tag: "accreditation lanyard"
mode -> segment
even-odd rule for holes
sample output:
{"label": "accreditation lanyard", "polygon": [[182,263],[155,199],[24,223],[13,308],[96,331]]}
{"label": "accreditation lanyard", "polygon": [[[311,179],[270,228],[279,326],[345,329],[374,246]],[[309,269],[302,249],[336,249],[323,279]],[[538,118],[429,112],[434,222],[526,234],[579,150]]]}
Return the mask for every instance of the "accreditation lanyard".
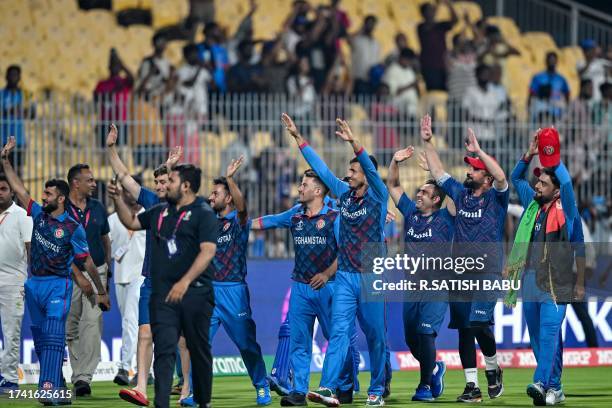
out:
{"label": "accreditation lanyard", "polygon": [[7,213],[9,212],[5,213],[3,217],[0,220],[0,225],[2,225],[7,217],[8,217],[9,213]]}
{"label": "accreditation lanyard", "polygon": [[[82,222],[81,222],[84,228],[86,229],[88,225],[90,217],[90,213],[91,211],[89,208],[85,214],[85,219],[84,223]],[[70,206],[72,212],[75,217],[75,219],[80,220],[78,213],[72,205],[71,208]]]}
{"label": "accreditation lanyard", "polygon": [[170,238],[166,238],[161,235],[161,230],[163,223],[163,218],[168,215],[168,211],[166,207],[166,209],[160,213],[158,217],[157,230],[157,237],[167,242],[169,256],[173,256],[177,253],[176,234],[181,223],[186,214],[186,211],[183,211],[180,215],[173,230],[172,234]]}

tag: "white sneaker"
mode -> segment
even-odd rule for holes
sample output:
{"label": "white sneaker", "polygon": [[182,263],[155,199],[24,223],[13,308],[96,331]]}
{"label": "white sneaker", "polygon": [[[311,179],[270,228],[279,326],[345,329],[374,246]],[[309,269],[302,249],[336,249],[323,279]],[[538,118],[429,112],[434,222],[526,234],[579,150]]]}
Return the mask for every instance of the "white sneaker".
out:
{"label": "white sneaker", "polygon": [[565,400],[565,396],[562,390],[558,390],[550,389],[546,391],[546,405],[551,406],[562,402]]}

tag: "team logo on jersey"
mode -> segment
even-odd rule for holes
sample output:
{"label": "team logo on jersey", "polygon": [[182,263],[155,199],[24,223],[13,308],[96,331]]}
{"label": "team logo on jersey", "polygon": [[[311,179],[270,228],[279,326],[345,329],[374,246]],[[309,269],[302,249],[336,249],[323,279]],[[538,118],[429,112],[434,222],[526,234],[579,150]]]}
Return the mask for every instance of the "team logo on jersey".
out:
{"label": "team logo on jersey", "polygon": [[348,197],[344,202],[344,206],[350,206],[351,202],[351,197]]}
{"label": "team logo on jersey", "polygon": [[167,217],[168,215],[168,210],[166,207],[163,212],[162,217]]}
{"label": "team logo on jersey", "polygon": [[415,214],[413,217],[413,221],[416,222],[418,221],[418,215]]}
{"label": "team logo on jersey", "polygon": [[227,222],[228,223],[224,223],[223,228],[223,232],[226,232],[230,227],[231,223]]}
{"label": "team logo on jersey", "polygon": [[548,145],[543,148],[543,153],[548,156],[550,156],[554,154],[555,152],[554,146]]}
{"label": "team logo on jersey", "polygon": [[65,234],[63,229],[61,228],[59,228],[55,230],[54,236],[59,239],[63,238]]}
{"label": "team logo on jersey", "polygon": [[189,221],[192,214],[191,211],[188,211],[184,217],[183,220],[185,221]]}
{"label": "team logo on jersey", "polygon": [[325,220],[321,219],[317,221],[316,226],[317,229],[320,230],[325,227],[326,223]]}
{"label": "team logo on jersey", "polygon": [[303,229],[304,225],[303,221],[301,220],[296,224],[296,228],[295,226],[296,231],[301,231]]}

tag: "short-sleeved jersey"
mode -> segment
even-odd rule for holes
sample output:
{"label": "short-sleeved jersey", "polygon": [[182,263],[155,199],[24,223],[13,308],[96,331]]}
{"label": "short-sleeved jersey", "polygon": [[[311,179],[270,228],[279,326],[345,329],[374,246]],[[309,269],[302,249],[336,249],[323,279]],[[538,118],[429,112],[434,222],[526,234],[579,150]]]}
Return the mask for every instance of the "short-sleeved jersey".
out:
{"label": "short-sleeved jersey", "polygon": [[214,274],[214,280],[220,282],[244,282],[246,277],[247,271],[246,260],[248,248],[248,240],[251,227],[251,220],[247,220],[242,226],[235,210],[223,217],[219,217],[217,244],[216,254],[211,263]]}
{"label": "short-sleeved jersey", "polygon": [[98,200],[87,198],[85,210],[82,210],[76,206],[69,200],[67,200],[66,209],[71,218],[79,222],[83,227],[85,231],[90,252],[93,261],[96,266],[104,265],[106,261],[105,251],[102,243],[101,236],[109,234],[110,230],[108,219],[108,214],[103,204]]}
{"label": "short-sleeved jersey", "polygon": [[85,232],[82,226],[65,212],[56,218],[43,211],[42,207],[37,203],[30,201],[27,212],[33,219],[33,229],[31,243],[31,254],[30,271],[33,276],[54,276],[67,277],[71,275],[71,265],[74,261],[81,262],[90,255]]}
{"label": "short-sleeved jersey", "polygon": [[[137,202],[146,210],[160,203],[158,196],[152,191],[143,187],[140,189],[140,193]],[[150,277],[151,262],[152,240],[152,234],[151,230],[147,229],[146,232],[146,239],[145,254],[142,271],[142,275],[146,277]]]}

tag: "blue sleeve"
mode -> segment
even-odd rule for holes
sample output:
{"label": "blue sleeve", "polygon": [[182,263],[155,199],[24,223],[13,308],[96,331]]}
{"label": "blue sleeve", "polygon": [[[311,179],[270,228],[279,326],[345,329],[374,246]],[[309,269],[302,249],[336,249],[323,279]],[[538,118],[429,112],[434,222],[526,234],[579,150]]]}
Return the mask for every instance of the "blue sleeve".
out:
{"label": "blue sleeve", "polygon": [[147,188],[141,187],[139,196],[137,202],[146,210],[159,203],[159,199],[155,193]]}
{"label": "blue sleeve", "polygon": [[404,217],[408,217],[418,210],[416,208],[416,204],[404,193],[403,193],[397,205],[397,207]]}
{"label": "blue sleeve", "polygon": [[269,215],[261,217],[262,229],[280,228],[289,228],[291,225],[291,219],[294,214],[301,208],[301,204],[295,206],[288,210],[279,214]]}
{"label": "blue sleeve", "polygon": [[74,254],[75,259],[82,260],[89,255],[89,250],[87,242],[86,235],[84,228],[80,224],[72,235],[71,240],[71,244],[73,248]]}
{"label": "blue sleeve", "polygon": [[366,150],[362,147],[357,156],[358,160],[364,171],[368,183],[371,188],[374,195],[378,200],[383,202],[387,202],[389,194],[385,184],[379,174],[371,160]]}
{"label": "blue sleeve", "polygon": [[340,214],[338,214],[334,222],[334,236],[335,234],[336,241],[339,245],[340,242],[340,218],[341,220]]}
{"label": "blue sleeve", "polygon": [[33,219],[35,218],[42,213],[42,206],[38,203],[33,200],[29,200],[31,201],[28,203],[27,214],[27,215],[31,216]]}
{"label": "blue sleeve", "polygon": [[529,206],[535,195],[535,191],[533,189],[529,184],[526,178],[526,172],[530,164],[522,159],[520,159],[517,163],[511,174],[511,180],[514,187],[519,197],[521,204],[525,209]]}
{"label": "blue sleeve", "polygon": [[340,197],[344,193],[349,190],[348,184],[337,178],[324,162],[308,144],[299,147],[306,161],[336,197]]}
{"label": "blue sleeve", "polygon": [[560,183],[560,197],[564,213],[568,219],[568,226],[573,225],[574,219],[579,218],[578,210],[574,194],[571,177],[565,165],[561,162],[555,169],[555,173]]}
{"label": "blue sleeve", "polygon": [[565,78],[563,77],[561,77],[562,81],[562,91],[564,94],[568,94],[570,93],[570,89],[568,84]]}
{"label": "blue sleeve", "polygon": [[449,177],[441,186],[447,195],[451,197],[457,207],[460,200],[461,195],[466,188],[458,181],[452,177]]}
{"label": "blue sleeve", "polygon": [[535,95],[538,93],[539,87],[539,74],[535,75],[534,75],[531,81],[529,88],[530,93],[534,95]]}
{"label": "blue sleeve", "polygon": [[572,242],[576,257],[586,257],[586,253],[584,240],[584,236],[581,219],[580,217],[576,217],[573,222],[571,231],[570,236],[570,242]]}

